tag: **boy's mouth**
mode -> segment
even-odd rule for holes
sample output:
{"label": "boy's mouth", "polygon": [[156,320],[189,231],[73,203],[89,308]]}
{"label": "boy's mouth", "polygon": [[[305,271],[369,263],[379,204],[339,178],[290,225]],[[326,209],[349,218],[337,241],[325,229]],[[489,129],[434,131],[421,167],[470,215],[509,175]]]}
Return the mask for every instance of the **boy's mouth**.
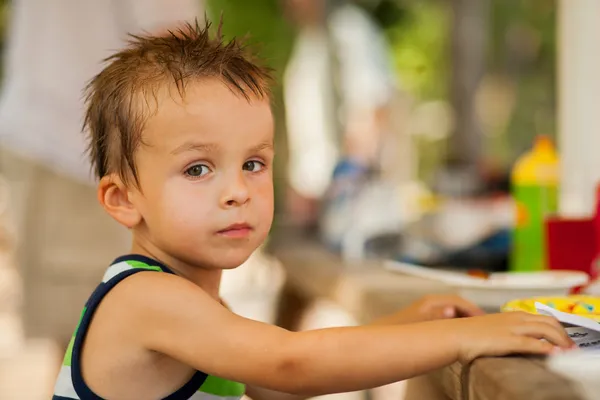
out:
{"label": "boy's mouth", "polygon": [[224,229],[217,232],[219,235],[232,238],[243,238],[248,236],[252,232],[252,228],[249,224],[245,223],[237,223],[231,225]]}

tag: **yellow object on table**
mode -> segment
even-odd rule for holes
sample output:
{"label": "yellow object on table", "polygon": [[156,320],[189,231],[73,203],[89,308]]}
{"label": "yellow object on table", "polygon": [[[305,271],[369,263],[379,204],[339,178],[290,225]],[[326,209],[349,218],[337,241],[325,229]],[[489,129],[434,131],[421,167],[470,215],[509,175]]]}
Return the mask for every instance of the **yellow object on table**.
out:
{"label": "yellow object on table", "polygon": [[537,314],[535,303],[538,302],[553,308],[559,311],[569,313],[586,317],[594,320],[600,323],[600,297],[581,295],[571,295],[573,296],[553,297],[545,297],[521,299],[514,300],[507,303],[501,308],[501,312],[522,311]]}

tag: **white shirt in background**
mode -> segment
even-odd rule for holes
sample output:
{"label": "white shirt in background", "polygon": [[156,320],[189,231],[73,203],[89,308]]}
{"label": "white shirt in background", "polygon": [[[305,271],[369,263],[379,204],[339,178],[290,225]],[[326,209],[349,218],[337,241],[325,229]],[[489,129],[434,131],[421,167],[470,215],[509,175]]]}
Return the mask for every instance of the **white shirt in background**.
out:
{"label": "white shirt in background", "polygon": [[[289,153],[288,178],[291,186],[301,195],[312,198],[321,198],[329,186],[334,168],[338,160],[341,144],[337,132],[340,119],[345,129],[364,124],[373,124],[373,111],[391,101],[397,84],[388,55],[389,51],[381,30],[367,13],[355,5],[348,4],[334,10],[328,18],[327,29],[305,28],[299,32],[284,78],[285,100]],[[336,102],[332,79],[332,69],[335,69],[339,83],[339,109]]]}

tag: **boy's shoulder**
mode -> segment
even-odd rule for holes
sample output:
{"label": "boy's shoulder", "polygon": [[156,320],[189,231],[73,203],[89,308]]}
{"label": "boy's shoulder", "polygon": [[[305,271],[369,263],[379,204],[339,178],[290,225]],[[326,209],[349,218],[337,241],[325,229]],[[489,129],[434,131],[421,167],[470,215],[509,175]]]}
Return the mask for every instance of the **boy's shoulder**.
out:
{"label": "boy's shoulder", "polygon": [[178,306],[180,302],[177,298],[184,296],[194,295],[201,304],[202,300],[217,303],[211,298],[198,286],[184,278],[177,275],[165,265],[144,256],[128,255],[116,259],[103,276],[102,282],[96,291],[103,298],[103,302],[109,305],[113,303],[123,312],[132,317],[139,313],[145,314],[156,311],[155,306],[163,307],[170,305]]}
{"label": "boy's shoulder", "polygon": [[[107,269],[100,283],[88,302],[88,305],[93,305],[95,296],[100,300],[109,295],[110,291],[110,297],[128,296],[131,300],[135,300],[136,296],[140,295],[147,300],[149,295],[163,297],[172,285],[185,285],[191,288],[200,289],[184,278],[178,276],[169,268],[165,265],[148,257],[133,254],[122,256],[116,259]],[[154,290],[154,285],[159,285],[162,290]],[[177,283],[169,285],[164,282],[177,282]]]}
{"label": "boy's shoulder", "polygon": [[139,338],[140,346],[145,347],[144,339],[149,337],[147,330],[157,327],[156,321],[163,320],[167,321],[174,317],[191,302],[195,304],[194,309],[204,309],[206,305],[210,308],[215,306],[222,307],[218,302],[210,297],[197,285],[177,275],[163,264],[147,257],[136,255],[126,255],[116,259],[106,270],[100,282],[85,304],[71,341],[71,347],[76,344],[76,338],[81,337],[81,345],[89,329],[118,332],[123,336]]}

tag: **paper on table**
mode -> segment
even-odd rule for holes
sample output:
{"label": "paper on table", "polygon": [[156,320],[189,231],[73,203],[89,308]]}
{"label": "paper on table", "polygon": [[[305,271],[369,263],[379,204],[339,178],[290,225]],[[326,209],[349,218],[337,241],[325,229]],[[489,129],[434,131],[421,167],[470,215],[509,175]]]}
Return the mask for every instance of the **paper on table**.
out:
{"label": "paper on table", "polygon": [[593,320],[579,315],[571,314],[559,311],[536,301],[535,305],[538,313],[554,317],[564,324],[568,325],[565,329],[571,338],[577,345],[580,349],[600,349],[600,324]]}

